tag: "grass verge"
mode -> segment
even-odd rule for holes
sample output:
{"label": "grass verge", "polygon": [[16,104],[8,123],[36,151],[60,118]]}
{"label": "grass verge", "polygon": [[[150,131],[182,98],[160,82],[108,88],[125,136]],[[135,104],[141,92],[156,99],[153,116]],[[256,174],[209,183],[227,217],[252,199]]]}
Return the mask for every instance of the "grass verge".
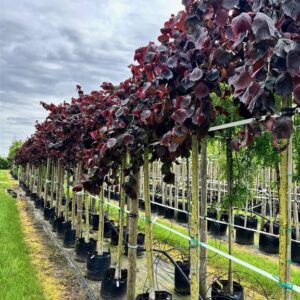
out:
{"label": "grass verge", "polygon": [[9,187],[11,183],[8,177],[8,171],[0,170],[0,252],[0,279],[1,299],[6,300],[21,300],[25,299],[36,300],[34,299],[41,300],[45,299],[44,293],[30,260],[28,249],[25,243],[23,235],[18,211],[15,198],[14,199],[5,192],[5,189]]}

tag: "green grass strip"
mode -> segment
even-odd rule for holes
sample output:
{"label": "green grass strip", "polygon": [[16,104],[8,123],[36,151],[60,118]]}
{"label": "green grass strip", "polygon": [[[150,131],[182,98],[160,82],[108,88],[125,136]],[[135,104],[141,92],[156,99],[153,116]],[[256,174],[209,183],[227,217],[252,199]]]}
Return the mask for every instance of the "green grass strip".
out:
{"label": "green grass strip", "polygon": [[0,170],[0,299],[3,300],[41,300],[45,299],[42,288],[37,278],[29,256],[28,249],[24,241],[18,210],[16,204],[16,199],[14,199],[5,192],[5,189],[11,185],[8,176],[8,171]]}

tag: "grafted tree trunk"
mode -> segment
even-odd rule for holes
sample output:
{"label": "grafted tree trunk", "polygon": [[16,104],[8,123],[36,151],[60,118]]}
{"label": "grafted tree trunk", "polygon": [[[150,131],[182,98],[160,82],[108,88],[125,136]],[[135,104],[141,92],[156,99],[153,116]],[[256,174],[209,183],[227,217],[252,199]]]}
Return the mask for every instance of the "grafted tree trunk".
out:
{"label": "grafted tree trunk", "polygon": [[133,174],[134,187],[133,188],[135,192],[136,197],[130,199],[129,227],[128,253],[129,266],[128,267],[128,283],[127,296],[127,300],[131,300],[135,299],[136,291],[136,268],[137,246],[137,235],[138,213],[139,196],[140,194],[139,190],[140,174],[140,170]]}

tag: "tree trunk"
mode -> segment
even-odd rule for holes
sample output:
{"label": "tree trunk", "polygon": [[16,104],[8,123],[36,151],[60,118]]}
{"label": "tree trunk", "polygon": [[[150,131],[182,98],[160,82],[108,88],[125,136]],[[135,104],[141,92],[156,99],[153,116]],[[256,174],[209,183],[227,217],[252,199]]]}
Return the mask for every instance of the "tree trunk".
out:
{"label": "tree trunk", "polygon": [[[205,216],[207,216],[207,144],[206,139],[203,138],[201,142],[201,198],[200,217],[201,215],[200,224],[200,239],[202,243],[207,243],[207,220],[204,219]],[[200,293],[203,298],[207,297],[206,296],[207,290],[207,252],[206,248],[202,247],[200,249]]]}
{"label": "tree trunk", "polygon": [[[283,283],[289,282],[290,265],[288,262],[289,253],[288,255],[289,246],[288,243],[291,239],[290,234],[291,236],[288,217],[289,213],[288,209],[290,206],[289,199],[288,199],[291,180],[289,177],[293,174],[288,174],[288,172],[293,172],[290,168],[292,157],[291,158],[292,150],[292,144],[290,140],[288,148],[280,152],[280,187],[279,191],[280,215],[280,221],[279,244],[279,280]],[[290,299],[290,293],[288,289],[281,287],[280,298],[282,300]],[[289,98],[285,98],[283,101],[283,107],[288,107],[290,103]],[[283,143],[287,143],[287,140],[283,140]]]}
{"label": "tree trunk", "polygon": [[119,237],[118,242],[117,261],[115,277],[116,279],[120,279],[121,277],[121,269],[122,267],[121,262],[122,258],[123,242],[124,229],[125,221],[125,193],[123,185],[124,185],[125,181],[125,176],[124,171],[126,167],[126,156],[125,154],[122,158],[122,163],[120,173],[120,201],[119,222]]}
{"label": "tree trunk", "polygon": [[[229,133],[228,137],[226,141],[226,159],[227,167],[226,165],[227,170],[226,171],[227,191],[229,198],[231,197],[233,180],[233,160],[232,156],[231,139],[231,129],[229,129]],[[229,255],[232,255],[233,239],[233,228],[232,224],[233,218],[233,212],[231,200],[229,200],[228,217],[228,251]],[[230,295],[233,295],[233,270],[232,261],[230,260],[227,262],[229,263],[228,268],[228,281],[229,291]]]}
{"label": "tree trunk", "polygon": [[199,249],[198,245],[199,237],[199,180],[198,182],[199,168],[198,164],[199,162],[199,146],[198,137],[195,133],[192,136],[192,196],[190,234],[191,239],[190,248],[190,253],[191,269],[190,273],[191,295],[191,300],[199,300]]}
{"label": "tree trunk", "polygon": [[47,159],[46,174],[45,178],[44,193],[44,207],[48,206],[47,205],[48,199],[48,194],[49,180],[51,164],[51,160],[49,156]]}
{"label": "tree trunk", "polygon": [[155,283],[154,274],[153,261],[152,232],[151,213],[151,209],[149,189],[149,151],[148,147],[145,147],[144,152],[144,189],[145,211],[145,241],[147,260],[147,277],[149,281],[149,300],[155,300]]}
{"label": "tree trunk", "polygon": [[135,299],[136,289],[136,268],[137,246],[137,235],[138,213],[139,195],[140,170],[133,174],[134,186],[133,188],[136,194],[136,198],[130,198],[131,205],[130,203],[129,226],[129,230],[128,253],[128,259],[129,263],[128,270],[128,283],[127,296],[127,300],[131,300]]}
{"label": "tree trunk", "polygon": [[98,255],[103,255],[103,250],[104,246],[103,241],[104,243],[104,185],[102,185],[101,193],[100,197],[99,210],[99,221],[98,232],[97,247],[97,251]]}

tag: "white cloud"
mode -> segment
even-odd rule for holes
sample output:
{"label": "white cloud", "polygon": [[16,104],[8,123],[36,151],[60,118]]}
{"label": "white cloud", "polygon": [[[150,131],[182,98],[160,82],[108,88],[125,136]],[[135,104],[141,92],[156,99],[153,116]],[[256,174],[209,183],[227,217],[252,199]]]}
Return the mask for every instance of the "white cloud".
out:
{"label": "white cloud", "polygon": [[181,0],[56,0],[47,1],[33,0],[2,0],[0,18],[0,154],[5,155],[13,138],[25,138],[33,132],[35,120],[45,118],[46,112],[38,105],[41,100],[60,102],[69,99],[76,94],[75,86],[78,82],[86,92],[98,88],[102,81],[110,81],[117,83],[131,75],[127,67],[133,60],[134,50],[156,39],[159,34],[159,30],[170,15],[182,9]]}

